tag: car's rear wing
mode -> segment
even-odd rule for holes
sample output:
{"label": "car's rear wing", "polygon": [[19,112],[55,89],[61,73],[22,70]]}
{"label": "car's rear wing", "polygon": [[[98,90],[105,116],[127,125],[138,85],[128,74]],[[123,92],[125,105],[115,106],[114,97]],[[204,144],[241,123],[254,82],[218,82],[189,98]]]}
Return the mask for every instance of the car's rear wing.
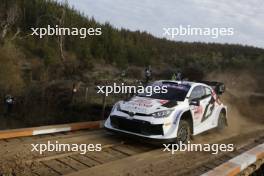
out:
{"label": "car's rear wing", "polygon": [[200,82],[208,85],[212,87],[217,95],[220,95],[224,93],[225,91],[225,87],[224,83],[213,81],[200,81]]}

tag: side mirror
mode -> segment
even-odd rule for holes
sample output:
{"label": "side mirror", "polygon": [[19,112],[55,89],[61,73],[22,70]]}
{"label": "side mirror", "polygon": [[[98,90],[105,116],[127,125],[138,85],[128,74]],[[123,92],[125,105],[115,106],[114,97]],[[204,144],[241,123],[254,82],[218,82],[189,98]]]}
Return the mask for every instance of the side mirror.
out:
{"label": "side mirror", "polygon": [[189,104],[192,105],[196,106],[200,106],[200,101],[196,99],[192,99],[194,100],[191,100]]}
{"label": "side mirror", "polygon": [[219,86],[218,86],[217,90],[217,94],[220,95],[222,95],[225,91],[225,85],[223,84]]}

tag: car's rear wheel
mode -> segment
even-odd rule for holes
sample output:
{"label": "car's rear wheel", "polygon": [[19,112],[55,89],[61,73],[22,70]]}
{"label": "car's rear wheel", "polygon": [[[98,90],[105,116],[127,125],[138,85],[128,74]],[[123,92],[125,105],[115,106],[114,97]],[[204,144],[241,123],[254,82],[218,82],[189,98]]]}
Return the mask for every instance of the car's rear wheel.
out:
{"label": "car's rear wheel", "polygon": [[178,133],[177,131],[177,136],[176,141],[177,139],[177,143],[187,144],[188,142],[189,141],[190,141],[191,134],[190,125],[188,122],[189,121],[183,120],[181,120],[179,124]]}
{"label": "car's rear wheel", "polygon": [[222,131],[227,125],[226,116],[224,112],[222,110],[219,115],[218,122],[217,130]]}

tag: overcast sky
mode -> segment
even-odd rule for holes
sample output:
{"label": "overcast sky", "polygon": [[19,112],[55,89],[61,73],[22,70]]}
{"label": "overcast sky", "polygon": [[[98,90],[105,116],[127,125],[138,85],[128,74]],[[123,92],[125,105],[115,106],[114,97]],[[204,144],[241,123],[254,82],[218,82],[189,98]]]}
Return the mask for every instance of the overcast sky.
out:
{"label": "overcast sky", "polygon": [[137,30],[146,31],[158,37],[163,37],[164,28],[183,26],[190,25],[193,27],[219,27],[234,28],[234,36],[224,36],[214,39],[209,36],[186,36],[176,37],[175,40],[190,41],[217,42],[224,43],[237,43],[245,45],[251,45],[264,48],[264,0],[183,0],[68,0],[68,3],[75,8],[83,12],[90,17],[92,16],[101,23],[108,22],[114,26],[119,28],[123,27],[132,30]]}

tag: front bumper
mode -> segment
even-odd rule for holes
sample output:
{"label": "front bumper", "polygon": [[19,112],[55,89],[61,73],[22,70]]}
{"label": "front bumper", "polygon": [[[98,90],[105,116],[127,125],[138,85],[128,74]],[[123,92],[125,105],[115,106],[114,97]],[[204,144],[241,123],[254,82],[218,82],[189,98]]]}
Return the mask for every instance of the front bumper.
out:
{"label": "front bumper", "polygon": [[128,119],[118,116],[110,116],[110,120],[111,126],[118,129],[127,131],[140,134],[147,136],[154,135],[164,135],[163,129],[163,125],[162,124],[154,125],[149,122],[141,120],[132,119]]}
{"label": "front bumper", "polygon": [[161,141],[174,141],[175,139],[168,135],[165,135],[163,131],[163,124],[157,124],[153,125],[146,121],[139,120],[133,119],[127,119],[123,117],[115,116],[110,116],[106,121],[104,127],[105,125],[105,128],[111,131],[116,132],[120,134],[126,134],[132,136],[136,136],[141,138],[146,139]]}

